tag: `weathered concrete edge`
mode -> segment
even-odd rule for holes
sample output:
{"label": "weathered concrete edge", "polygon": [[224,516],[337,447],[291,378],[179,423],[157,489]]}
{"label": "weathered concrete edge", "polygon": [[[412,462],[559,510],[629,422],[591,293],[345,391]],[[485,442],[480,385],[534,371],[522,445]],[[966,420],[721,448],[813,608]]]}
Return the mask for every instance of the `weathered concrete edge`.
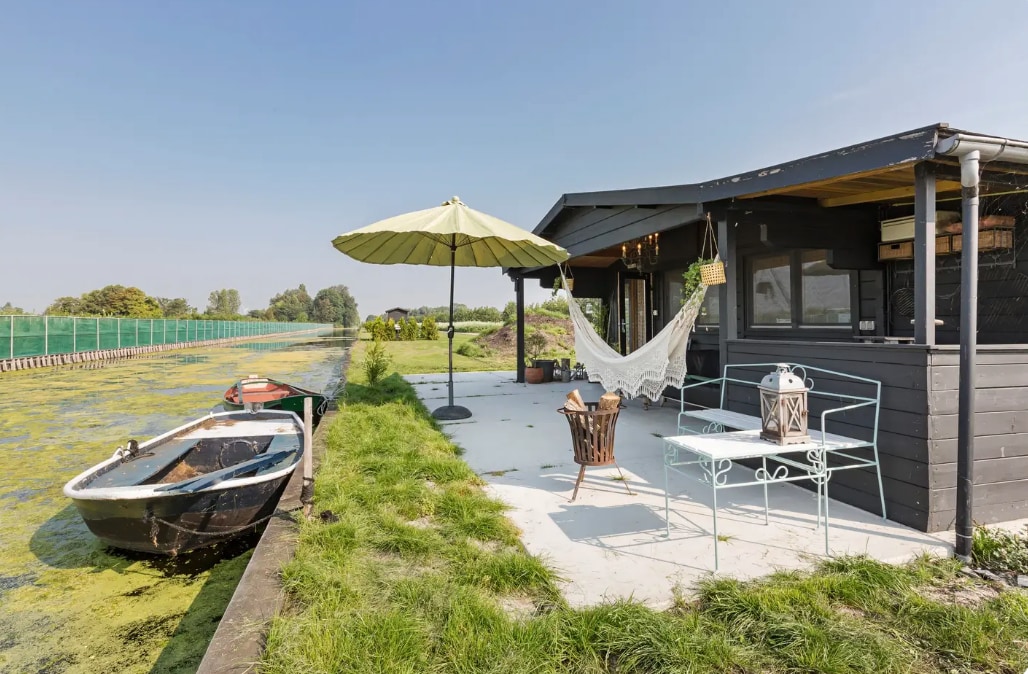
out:
{"label": "weathered concrete edge", "polygon": [[[282,609],[285,598],[280,573],[282,566],[294,556],[298,541],[299,523],[294,517],[301,507],[302,470],[298,469],[293,473],[280,501],[276,512],[263,533],[223,615],[216,631],[197,670],[197,674],[248,674],[256,671],[265,645],[265,639],[270,622]],[[316,471],[325,453],[327,432],[337,411],[329,411],[322,419],[313,437],[313,458]],[[347,350],[342,361],[340,384],[344,381],[351,353]]]}

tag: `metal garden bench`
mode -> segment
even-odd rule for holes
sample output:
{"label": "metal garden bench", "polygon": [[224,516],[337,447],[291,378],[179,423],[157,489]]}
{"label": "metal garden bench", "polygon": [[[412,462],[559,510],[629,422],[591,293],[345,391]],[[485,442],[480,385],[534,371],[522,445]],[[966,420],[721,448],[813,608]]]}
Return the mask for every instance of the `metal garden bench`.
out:
{"label": "metal garden bench", "polygon": [[[759,380],[743,379],[737,373],[742,369],[764,374],[776,368],[777,363],[749,363],[725,366],[723,377],[682,386],[677,437],[665,438],[665,515],[669,517],[668,471],[675,471],[710,486],[713,492],[715,569],[718,561],[717,538],[717,490],[758,485],[764,488],[765,524],[768,520],[768,484],[810,479],[817,485],[819,527],[823,505],[825,524],[825,548],[828,555],[828,508],[827,483],[835,471],[862,468],[873,468],[877,478],[883,519],[886,513],[877,444],[881,389],[879,381],[835,371],[788,362],[789,367],[806,381],[808,388],[808,404],[812,398],[827,401],[819,405],[820,429],[810,428],[810,441],[801,445],[780,446],[759,439],[761,417],[727,409],[729,386],[736,386],[751,390],[756,397]],[[826,431],[829,420],[839,425],[839,414],[867,407],[873,414],[873,425],[868,431],[869,438],[854,438]],[[720,385],[720,403],[718,408],[686,409],[685,393],[689,388]],[[730,482],[728,477],[735,460],[760,460],[752,481]],[[701,471],[699,478],[682,471],[688,465],[698,465]],[[831,383],[848,390],[867,390],[867,396],[831,389]],[[702,429],[697,431],[687,424],[689,420],[704,422]],[[809,373],[819,373],[820,387],[810,378]],[[768,461],[778,465],[769,470]]]}

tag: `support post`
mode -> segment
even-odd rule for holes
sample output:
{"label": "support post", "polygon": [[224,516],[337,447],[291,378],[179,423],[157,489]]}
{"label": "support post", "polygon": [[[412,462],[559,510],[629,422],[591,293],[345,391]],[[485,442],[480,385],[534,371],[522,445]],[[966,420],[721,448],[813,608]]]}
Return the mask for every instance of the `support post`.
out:
{"label": "support post", "polygon": [[737,291],[739,267],[735,247],[735,237],[729,222],[727,213],[718,220],[718,248],[725,267],[726,283],[718,286],[719,300],[719,340],[720,370],[723,371],[728,362],[728,341],[738,338],[738,314]]}
{"label": "support post", "polygon": [[[314,482],[313,473],[313,445],[312,436],[313,414],[313,399],[309,396],[304,398],[303,409],[303,421],[304,425],[303,442],[303,477],[301,491],[301,501],[305,518],[310,519],[313,509],[313,486]],[[240,384],[239,392],[241,397],[242,388]]]}
{"label": "support post", "polygon": [[936,178],[933,167],[925,162],[915,165],[915,206],[914,275],[915,295],[914,332],[916,344],[935,345],[936,341],[935,306],[936,278]]}
{"label": "support post", "polygon": [[44,316],[44,355],[49,355],[48,334],[48,328],[49,316]]}
{"label": "support post", "polygon": [[957,495],[955,528],[956,532],[955,551],[957,558],[965,562],[970,562],[974,529],[973,514],[973,472],[974,464],[976,361],[977,339],[979,201],[979,151],[975,150],[961,156],[963,229],[962,228],[961,289],[957,463]]}
{"label": "support post", "polygon": [[525,313],[524,290],[524,278],[519,272],[514,277],[516,300],[516,352],[517,366],[516,383],[525,383]]}

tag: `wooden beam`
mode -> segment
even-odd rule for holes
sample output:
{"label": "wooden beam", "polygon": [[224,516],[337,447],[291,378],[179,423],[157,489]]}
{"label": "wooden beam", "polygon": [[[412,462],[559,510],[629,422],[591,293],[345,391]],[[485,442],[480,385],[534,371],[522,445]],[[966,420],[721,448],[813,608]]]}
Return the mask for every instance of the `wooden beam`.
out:
{"label": "wooden beam", "polygon": [[721,214],[717,223],[717,241],[720,254],[724,262],[727,282],[718,286],[719,300],[719,374],[724,371],[724,367],[728,362],[728,341],[736,339],[738,335],[737,277],[740,267],[736,252],[735,224],[727,214]]}
{"label": "wooden beam", "polygon": [[915,334],[915,343],[919,344],[934,345],[936,341],[935,318],[936,290],[936,200],[937,182],[933,166],[926,163],[919,163],[915,168],[915,219],[914,262],[915,310],[914,314]]}
{"label": "wooden beam", "polygon": [[[916,194],[916,185],[910,185],[892,189],[861,193],[845,196],[819,199],[819,204],[827,208],[864,203],[890,200],[895,199],[908,198]],[[941,192],[950,191],[959,191],[961,187],[960,182],[948,181],[939,181],[936,186],[937,191]]]}
{"label": "wooden beam", "polygon": [[810,182],[790,185],[783,187],[739,196],[738,199],[749,199],[778,194],[786,194],[791,191],[806,190],[848,181],[860,178],[879,175],[885,175],[903,171],[910,171],[911,165],[907,164],[884,169],[880,167],[861,172],[847,174]]}

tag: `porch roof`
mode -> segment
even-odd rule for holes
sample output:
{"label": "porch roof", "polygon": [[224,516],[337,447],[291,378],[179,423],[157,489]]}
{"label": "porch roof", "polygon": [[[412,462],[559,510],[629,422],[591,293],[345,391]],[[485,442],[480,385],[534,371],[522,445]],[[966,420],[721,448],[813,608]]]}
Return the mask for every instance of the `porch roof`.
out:
{"label": "porch roof", "polygon": [[[939,123],[772,166],[703,183],[564,194],[534,229],[534,233],[566,247],[573,255],[589,253],[619,242],[601,234],[619,221],[613,218],[622,214],[616,209],[650,209],[645,212],[626,213],[620,218],[634,223],[648,219],[648,233],[663,231],[699,219],[706,206],[714,202],[776,195],[813,200],[821,207],[835,207],[912,198],[914,190],[914,165],[929,160],[938,164],[938,197],[960,194],[959,169],[955,159],[937,154],[936,147],[940,139],[964,132]],[[582,215],[595,210],[606,211],[590,217],[584,223]],[[583,228],[590,228],[589,236],[580,236]],[[990,191],[987,182],[983,187],[983,195]],[[977,136],[999,137],[973,133]]]}

